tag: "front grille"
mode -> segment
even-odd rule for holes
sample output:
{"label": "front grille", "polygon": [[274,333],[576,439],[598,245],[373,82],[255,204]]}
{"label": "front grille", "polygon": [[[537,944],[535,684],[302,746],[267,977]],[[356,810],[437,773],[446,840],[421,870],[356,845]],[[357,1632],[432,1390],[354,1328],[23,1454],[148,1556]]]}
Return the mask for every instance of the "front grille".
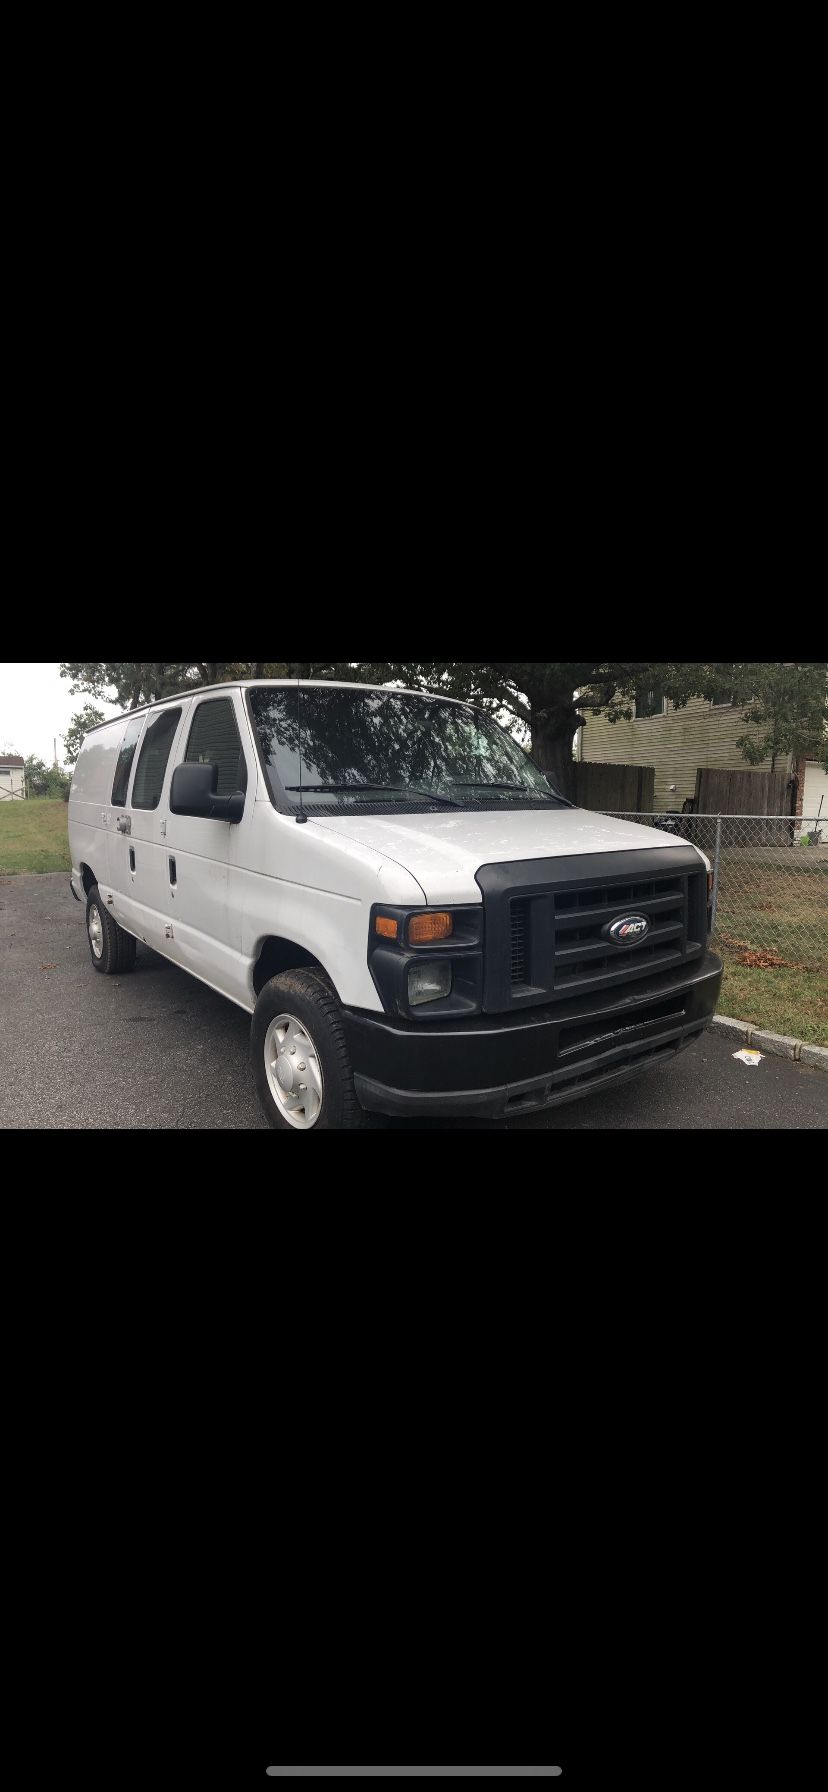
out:
{"label": "front grille", "polygon": [[[703,956],[706,946],[706,876],[703,863],[692,847],[674,846],[482,867],[476,876],[484,895],[486,919],[486,980],[484,1008],[488,1012],[582,998],[650,978],[656,983],[661,975]],[[645,915],[650,927],[644,939],[611,940],[605,930],[625,913]]]}
{"label": "front grille", "polygon": [[[579,892],[557,892],[554,896],[554,990],[575,994],[584,988],[609,987],[635,973],[664,968],[683,962],[686,931],[686,879],[664,878],[617,886],[610,882],[603,886]],[[617,945],[607,939],[602,930],[627,908],[647,917],[651,930],[641,942]]]}
{"label": "front grille", "polygon": [[511,904],[511,983],[514,988],[526,984],[528,902],[519,900]]}

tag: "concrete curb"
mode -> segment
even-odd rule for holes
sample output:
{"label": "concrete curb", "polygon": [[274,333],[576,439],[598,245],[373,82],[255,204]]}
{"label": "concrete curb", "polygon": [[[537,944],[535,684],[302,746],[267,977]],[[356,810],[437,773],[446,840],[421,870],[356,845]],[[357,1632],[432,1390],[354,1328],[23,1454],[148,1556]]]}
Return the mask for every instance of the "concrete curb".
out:
{"label": "concrete curb", "polygon": [[782,1056],[824,1071],[828,1073],[828,1050],[787,1036],[783,1036],[755,1028],[752,1024],[724,1016],[716,1015],[710,1025],[710,1031],[723,1035],[733,1041],[735,1048],[748,1047],[769,1055]]}

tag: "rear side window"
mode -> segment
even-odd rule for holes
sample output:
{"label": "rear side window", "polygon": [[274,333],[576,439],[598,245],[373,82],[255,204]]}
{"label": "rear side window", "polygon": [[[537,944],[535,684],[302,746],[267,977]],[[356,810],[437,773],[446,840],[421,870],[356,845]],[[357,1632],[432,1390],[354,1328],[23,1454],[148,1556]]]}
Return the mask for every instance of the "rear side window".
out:
{"label": "rear side window", "polygon": [[138,809],[156,809],[160,800],[167,765],[173,741],[182,712],[180,708],[160,711],[150,718],[142,745],[134,780],[132,807]]}
{"label": "rear side window", "polygon": [[219,772],[216,795],[222,796],[246,789],[247,779],[246,765],[232,700],[226,698],[206,700],[198,705],[191,726],[184,763],[218,764]]}
{"label": "rear side window", "polygon": [[126,801],[130,772],[137,742],[143,726],[144,718],[143,714],[129,722],[119,752],[112,792],[111,802],[113,806],[124,806]]}

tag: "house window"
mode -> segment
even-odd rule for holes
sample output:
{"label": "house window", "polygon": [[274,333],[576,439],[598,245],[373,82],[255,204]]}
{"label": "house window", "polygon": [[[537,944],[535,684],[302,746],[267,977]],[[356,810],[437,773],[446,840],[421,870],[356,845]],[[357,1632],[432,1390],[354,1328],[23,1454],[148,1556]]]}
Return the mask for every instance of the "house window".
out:
{"label": "house window", "polygon": [[635,720],[665,714],[666,704],[662,688],[657,686],[648,690],[637,690],[635,694]]}

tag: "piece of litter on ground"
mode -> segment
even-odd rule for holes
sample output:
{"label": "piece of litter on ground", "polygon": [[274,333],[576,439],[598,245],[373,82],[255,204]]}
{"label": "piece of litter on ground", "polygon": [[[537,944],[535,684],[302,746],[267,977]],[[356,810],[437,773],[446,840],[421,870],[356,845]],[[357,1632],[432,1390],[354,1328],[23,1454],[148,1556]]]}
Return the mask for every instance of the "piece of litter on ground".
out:
{"label": "piece of litter on ground", "polygon": [[742,1049],[732,1054],[734,1058],[740,1060],[744,1063],[751,1066],[757,1066],[762,1061],[764,1054],[759,1052],[746,1049]]}

